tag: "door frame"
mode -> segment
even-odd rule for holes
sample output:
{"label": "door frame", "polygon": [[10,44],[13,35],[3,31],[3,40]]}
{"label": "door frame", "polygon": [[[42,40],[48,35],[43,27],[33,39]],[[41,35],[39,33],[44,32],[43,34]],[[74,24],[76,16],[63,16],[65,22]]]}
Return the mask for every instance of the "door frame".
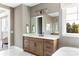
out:
{"label": "door frame", "polygon": [[11,34],[10,27],[11,24],[10,23],[10,10],[11,9],[7,8],[0,7],[0,9],[6,11],[8,16],[7,20],[8,18],[8,48],[10,48],[11,43],[11,39],[10,41],[11,38]]}

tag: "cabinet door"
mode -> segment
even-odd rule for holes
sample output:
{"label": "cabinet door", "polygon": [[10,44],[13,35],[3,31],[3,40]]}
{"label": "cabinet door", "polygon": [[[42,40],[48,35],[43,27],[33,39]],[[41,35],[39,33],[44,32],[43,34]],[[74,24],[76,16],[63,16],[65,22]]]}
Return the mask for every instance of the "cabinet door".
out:
{"label": "cabinet door", "polygon": [[36,48],[35,48],[37,56],[38,55],[43,56],[43,39],[36,39]]}
{"label": "cabinet door", "polygon": [[29,43],[30,45],[29,41],[30,43],[29,39],[31,38],[27,37],[23,37],[23,46],[24,50],[29,51]]}
{"label": "cabinet door", "polygon": [[53,48],[54,47],[53,40],[44,40],[44,54],[45,56],[49,56],[52,55],[53,51],[54,51]]}
{"label": "cabinet door", "polygon": [[35,49],[36,46],[34,38],[30,38],[30,44],[29,49],[30,47],[30,52],[36,54]]}

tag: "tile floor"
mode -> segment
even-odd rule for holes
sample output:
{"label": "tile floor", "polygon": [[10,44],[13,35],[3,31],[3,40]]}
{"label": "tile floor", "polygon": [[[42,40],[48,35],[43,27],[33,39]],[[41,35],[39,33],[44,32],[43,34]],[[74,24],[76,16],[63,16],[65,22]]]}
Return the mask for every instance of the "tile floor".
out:
{"label": "tile floor", "polygon": [[0,56],[36,56],[30,53],[26,52],[25,53],[22,49],[21,51],[20,48],[13,46],[10,48],[8,48],[5,44],[3,48],[2,47],[2,42],[0,40]]}
{"label": "tile floor", "polygon": [[25,52],[22,50],[21,50],[14,46],[12,46],[12,47],[6,50],[0,51],[0,56],[36,56],[30,53],[26,52]]}

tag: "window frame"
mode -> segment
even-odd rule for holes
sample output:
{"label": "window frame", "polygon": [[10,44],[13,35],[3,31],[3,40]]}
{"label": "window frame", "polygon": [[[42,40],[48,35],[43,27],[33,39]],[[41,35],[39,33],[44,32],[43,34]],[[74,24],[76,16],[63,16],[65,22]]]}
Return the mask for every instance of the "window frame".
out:
{"label": "window frame", "polygon": [[[63,17],[62,15],[63,20],[62,18],[62,36],[66,36],[73,37],[79,37],[79,33],[67,33],[66,26],[67,21],[72,21],[70,20],[66,20],[66,14],[67,16],[66,12],[66,8],[62,8],[62,11],[64,10],[65,11],[64,14],[63,14],[65,18],[63,18]],[[78,19],[74,20],[74,22],[78,20],[79,20],[79,15],[78,17],[79,13],[79,8],[75,7],[77,8],[77,18]],[[73,14],[72,12],[71,14]],[[71,7],[70,6],[70,8],[71,8]],[[63,13],[64,12],[62,12],[62,13]],[[75,14],[75,13],[74,12],[74,14]]]}

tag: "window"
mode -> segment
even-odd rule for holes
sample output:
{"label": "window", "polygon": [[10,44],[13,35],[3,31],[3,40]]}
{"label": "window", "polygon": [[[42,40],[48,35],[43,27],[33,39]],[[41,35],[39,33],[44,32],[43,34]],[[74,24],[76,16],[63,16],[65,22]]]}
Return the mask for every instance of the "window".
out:
{"label": "window", "polygon": [[8,21],[7,16],[3,16],[5,17],[2,17],[2,32],[8,32]]}
{"label": "window", "polygon": [[79,8],[75,7],[71,8],[66,8],[66,16],[65,20],[66,24],[66,33],[78,33],[79,35]]}
{"label": "window", "polygon": [[8,16],[7,15],[5,16],[0,17],[0,22],[1,20],[0,24],[1,32],[1,38],[7,37],[8,33]]}

